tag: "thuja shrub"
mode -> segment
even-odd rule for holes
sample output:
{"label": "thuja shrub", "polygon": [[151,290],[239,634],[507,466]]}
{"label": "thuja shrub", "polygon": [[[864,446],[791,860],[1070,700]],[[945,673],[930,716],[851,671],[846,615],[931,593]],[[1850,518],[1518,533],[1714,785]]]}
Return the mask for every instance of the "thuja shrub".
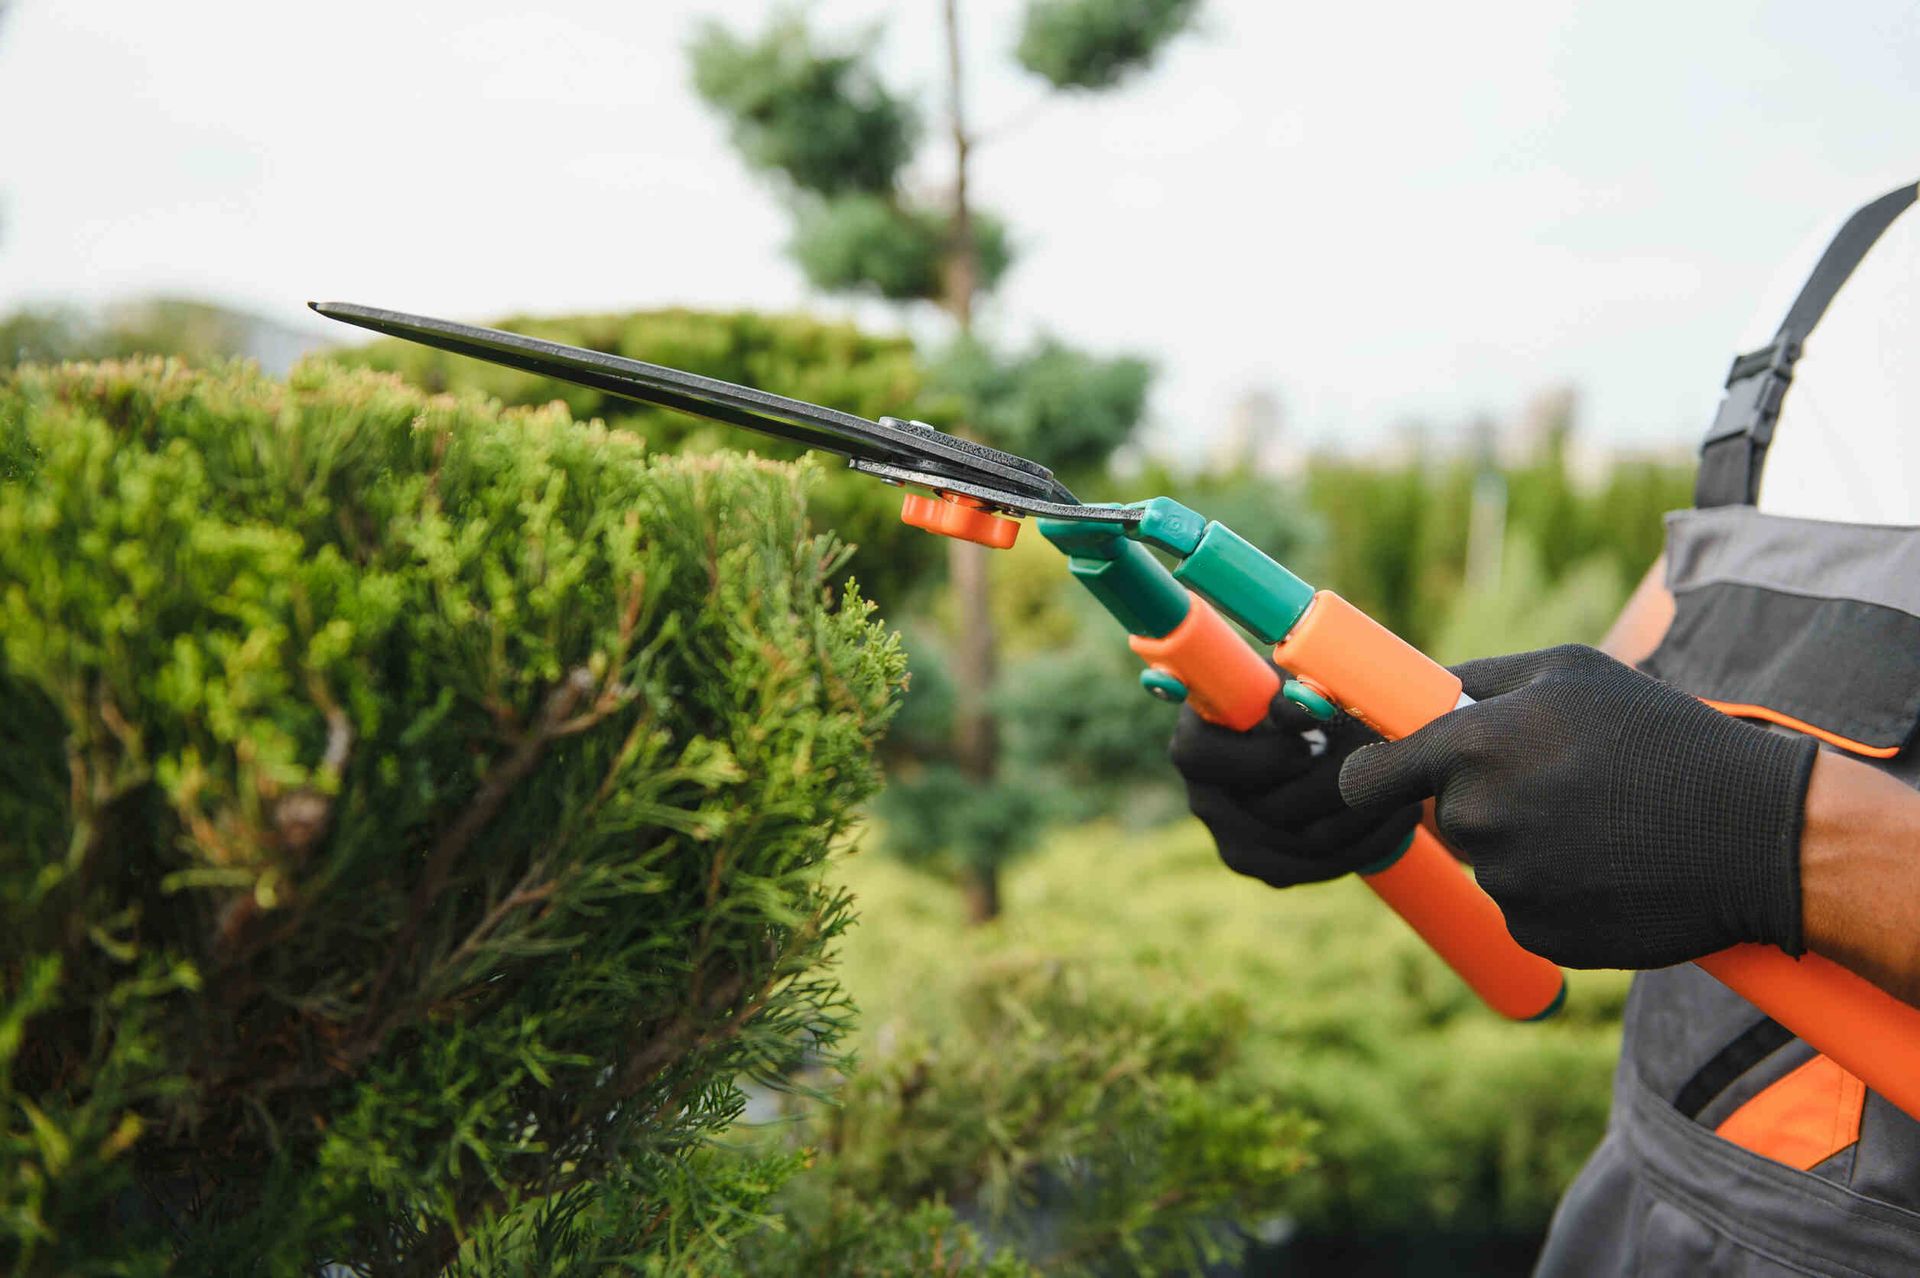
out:
{"label": "thuja shrub", "polygon": [[740,1111],[742,1080],[785,1076],[799,1053],[829,1049],[844,1022],[845,1000],[819,966],[849,907],[818,869],[876,779],[871,755],[903,674],[898,647],[854,594],[833,592],[845,551],[805,524],[805,470],[733,457],[653,458],[632,438],[552,409],[513,412],[411,389],[386,374],[310,366],[279,383],[244,367],[205,372],[148,362],[21,369],[0,387],[0,1263],[24,1274],[577,1272],[572,1254],[660,1269],[736,1227],[778,1177],[714,1158],[707,1139]]}

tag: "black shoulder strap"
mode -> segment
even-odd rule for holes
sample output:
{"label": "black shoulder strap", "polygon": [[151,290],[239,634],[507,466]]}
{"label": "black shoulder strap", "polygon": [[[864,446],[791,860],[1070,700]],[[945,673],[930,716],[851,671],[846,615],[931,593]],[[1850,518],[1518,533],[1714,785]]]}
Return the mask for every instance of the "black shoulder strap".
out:
{"label": "black shoulder strap", "polygon": [[1915,201],[1916,187],[1910,184],[1879,198],[1856,211],[1841,228],[1809,276],[1769,346],[1736,357],[1726,379],[1726,391],[1702,447],[1695,496],[1696,507],[1751,504],[1756,500],[1761,472],[1777,418],[1803,344],[1845,282],[1888,227]]}

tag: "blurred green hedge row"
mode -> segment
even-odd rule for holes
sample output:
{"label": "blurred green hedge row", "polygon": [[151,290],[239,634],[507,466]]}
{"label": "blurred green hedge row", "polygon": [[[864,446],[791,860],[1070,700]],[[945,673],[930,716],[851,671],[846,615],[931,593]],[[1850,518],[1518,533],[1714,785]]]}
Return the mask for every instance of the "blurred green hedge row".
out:
{"label": "blurred green hedge row", "polygon": [[[1309,466],[1304,477],[1304,502],[1319,522],[1319,578],[1405,637],[1446,661],[1565,642],[1594,642],[1663,547],[1665,513],[1691,505],[1694,468],[1690,460],[1626,459],[1594,475],[1579,475],[1557,448],[1535,461],[1490,472],[1504,504],[1506,549],[1499,581],[1485,586],[1465,579],[1474,489],[1488,472],[1468,460],[1421,459],[1386,465],[1326,459]],[[1571,585],[1579,600],[1543,609],[1542,603]],[[1471,613],[1500,614],[1476,623]]]}
{"label": "blurred green hedge row", "polygon": [[[862,1012],[855,1040],[863,1066],[845,1086],[841,1108],[813,1112],[809,1137],[834,1150],[789,1191],[812,1211],[836,1191],[869,1203],[934,1188],[958,1208],[1021,1240],[1045,1267],[1047,1227],[1059,1253],[1101,1230],[1103,1206],[1073,1178],[1150,1178],[1170,1162],[1193,1164],[1190,1228],[1209,1215],[1231,1234],[1296,1232],[1390,1252],[1412,1239],[1501,1239],[1524,1255],[1604,1129],[1627,974],[1573,972],[1567,1010],[1546,1024],[1515,1024],[1496,1017],[1357,879],[1278,892],[1225,872],[1203,826],[1187,821],[1140,832],[1101,822],[1055,832],[1005,879],[1006,915],[992,928],[967,928],[959,904],[892,859],[856,858],[843,872],[863,915],[844,943],[844,981]],[[1099,1121],[1138,1097],[1137,1087],[1205,1096],[1206,1130],[1225,1131],[1237,1111],[1248,1126],[1213,1155],[1190,1151],[1172,1160],[1162,1114],[1132,1121],[1125,1133]],[[1107,1033],[1134,1046],[1112,1057],[1114,1098],[1090,1105],[1074,1093],[1070,1066],[1054,1064],[1052,1091],[1014,1083],[1033,1067],[1035,1038],[1051,1039],[1064,1057]],[[1145,1273],[1177,1271],[1178,1247],[1197,1235],[1144,1232]],[[1036,1120],[1037,1096],[1049,1095],[1065,1131]],[[1125,1159],[1128,1173],[1102,1172],[1106,1159]]]}

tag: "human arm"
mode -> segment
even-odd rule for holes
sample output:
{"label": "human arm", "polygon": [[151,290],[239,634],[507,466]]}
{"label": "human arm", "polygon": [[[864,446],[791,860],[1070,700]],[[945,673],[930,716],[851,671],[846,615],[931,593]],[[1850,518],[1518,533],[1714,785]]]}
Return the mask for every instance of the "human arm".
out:
{"label": "human arm", "polygon": [[1920,1006],[1920,794],[1883,772],[1830,751],[1822,751],[1815,763],[1807,796],[1799,859],[1805,947],[1838,962],[1910,1004]]}
{"label": "human arm", "polygon": [[1474,703],[1402,740],[1359,751],[1343,767],[1342,794],[1354,803],[1403,802],[1434,794],[1441,833],[1473,858],[1483,886],[1501,904],[1515,937],[1530,949],[1570,966],[1643,968],[1670,965],[1748,940],[1823,953],[1910,1002],[1920,1002],[1920,795],[1870,768],[1790,737],[1735,720],[1592,649],[1569,647],[1467,663],[1456,669]]}
{"label": "human arm", "polygon": [[[1814,762],[1804,810],[1799,859],[1804,945],[1843,965],[1911,1004],[1920,1005],[1920,793],[1873,768],[1828,750]],[[1658,645],[1674,615],[1674,601],[1664,585],[1664,555],[1644,576],[1599,648],[1629,666],[1638,664]]]}
{"label": "human arm", "polygon": [[1600,650],[1626,665],[1637,665],[1656,648],[1674,617],[1675,603],[1665,584],[1665,557],[1663,553],[1649,568],[1630,596],[1622,611],[1598,646]]}

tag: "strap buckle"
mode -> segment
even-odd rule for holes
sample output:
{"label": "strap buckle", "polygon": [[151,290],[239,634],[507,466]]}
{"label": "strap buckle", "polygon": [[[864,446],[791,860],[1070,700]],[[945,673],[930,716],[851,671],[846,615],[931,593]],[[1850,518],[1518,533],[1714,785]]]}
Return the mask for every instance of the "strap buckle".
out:
{"label": "strap buckle", "polygon": [[1744,435],[1762,447],[1770,443],[1777,416],[1801,350],[1800,340],[1782,335],[1767,346],[1734,358],[1726,380],[1726,391],[1703,444]]}

